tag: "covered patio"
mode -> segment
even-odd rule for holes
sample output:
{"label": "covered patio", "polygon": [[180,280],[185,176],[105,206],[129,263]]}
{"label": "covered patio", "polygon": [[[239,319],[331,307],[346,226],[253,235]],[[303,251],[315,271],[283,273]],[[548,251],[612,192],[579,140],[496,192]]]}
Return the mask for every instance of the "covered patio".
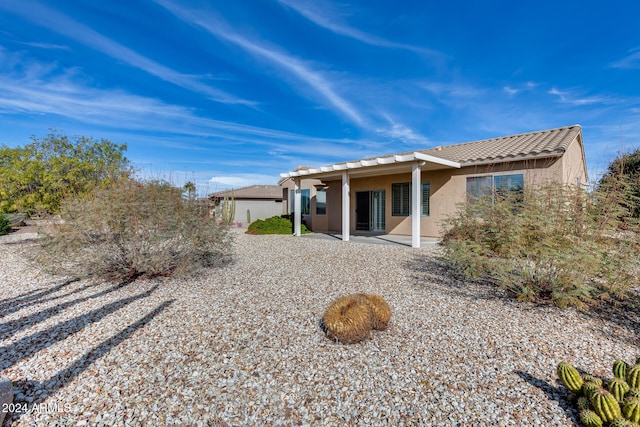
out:
{"label": "covered patio", "polygon": [[393,235],[393,239],[400,241],[410,239],[410,247],[420,248],[422,243],[420,219],[420,208],[422,203],[421,186],[421,175],[423,171],[428,171],[446,169],[457,169],[461,167],[460,163],[419,152],[414,152],[349,162],[344,162],[318,168],[299,169],[286,173],[281,174],[281,178],[291,178],[294,183],[294,236],[301,236],[301,206],[301,179],[333,180],[341,179],[341,229],[340,238],[344,241],[349,241],[352,237],[350,228],[352,207],[351,196],[350,179],[371,176],[378,176],[402,173],[410,173],[412,186],[411,195],[411,236],[403,236]]}

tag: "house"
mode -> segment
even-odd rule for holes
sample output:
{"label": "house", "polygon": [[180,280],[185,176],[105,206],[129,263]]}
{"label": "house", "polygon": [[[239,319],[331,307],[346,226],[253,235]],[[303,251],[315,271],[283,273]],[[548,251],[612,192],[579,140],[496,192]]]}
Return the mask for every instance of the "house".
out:
{"label": "house", "polygon": [[274,216],[280,216],[283,212],[282,201],[283,203],[283,190],[277,185],[254,185],[237,189],[222,191],[210,194],[208,197],[212,202],[215,207],[217,214],[220,210],[225,197],[235,200],[235,214],[233,222],[238,223],[245,223]]}
{"label": "house", "polygon": [[441,221],[455,212],[458,205],[469,197],[490,194],[495,190],[519,191],[523,188],[550,181],[581,186],[586,185],[587,175],[581,126],[575,125],[565,127],[427,149],[339,163],[316,168],[302,167],[290,172],[281,174],[279,185],[283,187],[283,209],[294,214],[295,235],[300,235],[300,224],[302,220],[314,232],[339,232],[347,242],[351,233],[364,232],[405,235],[412,235],[412,247],[420,247],[420,236],[438,237],[442,234]]}

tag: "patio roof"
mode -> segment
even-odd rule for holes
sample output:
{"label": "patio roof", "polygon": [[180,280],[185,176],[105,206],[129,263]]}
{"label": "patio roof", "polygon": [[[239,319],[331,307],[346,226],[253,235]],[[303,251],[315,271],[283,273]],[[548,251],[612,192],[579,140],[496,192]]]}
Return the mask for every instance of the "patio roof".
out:
{"label": "patio roof", "polygon": [[428,149],[337,163],[317,168],[300,167],[293,171],[280,174],[282,180],[295,177],[322,178],[340,174],[344,171],[351,173],[365,174],[369,172],[379,172],[386,168],[391,169],[396,169],[404,164],[418,160],[424,162],[423,170],[430,170],[452,168],[457,168],[476,165],[562,156],[569,144],[581,135],[581,125],[573,125],[565,127],[513,135],[446,146],[439,146]]}

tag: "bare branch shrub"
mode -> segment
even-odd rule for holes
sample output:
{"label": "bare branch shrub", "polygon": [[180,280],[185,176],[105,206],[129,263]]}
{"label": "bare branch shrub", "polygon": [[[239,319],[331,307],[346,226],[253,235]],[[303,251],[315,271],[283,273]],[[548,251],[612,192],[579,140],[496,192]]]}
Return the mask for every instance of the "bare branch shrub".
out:
{"label": "bare branch shrub", "polygon": [[181,197],[181,190],[162,182],[141,183],[124,179],[120,184],[85,197],[68,199],[63,203],[62,222],[43,230],[42,251],[37,259],[57,272],[82,276],[91,275],[113,280],[131,280],[141,276],[146,277],[196,274],[203,268],[220,265],[229,259],[232,240],[227,227],[216,224],[215,219],[210,217],[207,206],[201,204],[193,198],[185,199]]}
{"label": "bare branch shrub", "polygon": [[446,220],[446,231],[443,241],[445,248],[445,261],[458,273],[468,278],[484,280],[503,287],[519,299],[553,303],[562,307],[572,305],[584,308],[600,299],[623,298],[632,287],[637,285],[639,247],[637,230],[620,229],[620,218],[626,217],[619,211],[624,206],[615,202],[621,195],[614,192],[590,194],[580,188],[550,184],[515,193],[498,195],[479,201],[462,205],[456,214]]}

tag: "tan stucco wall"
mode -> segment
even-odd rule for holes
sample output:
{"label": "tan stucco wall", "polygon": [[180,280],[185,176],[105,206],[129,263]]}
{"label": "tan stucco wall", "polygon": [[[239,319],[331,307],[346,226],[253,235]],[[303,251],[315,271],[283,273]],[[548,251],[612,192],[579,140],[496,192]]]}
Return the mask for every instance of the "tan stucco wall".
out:
{"label": "tan stucco wall", "polygon": [[[430,216],[421,216],[421,236],[437,237],[442,234],[443,220],[454,213],[466,197],[466,177],[519,173],[523,173],[525,186],[540,185],[550,181],[561,182],[567,184],[586,183],[586,174],[584,164],[582,141],[577,138],[568,148],[563,158],[548,158],[465,167],[458,169],[451,168],[433,171],[423,171],[421,175],[423,182],[428,180],[430,184]],[[350,177],[350,233],[356,232],[356,191],[386,190],[385,205],[386,233],[390,234],[411,235],[411,216],[401,217],[392,215],[392,198],[391,187],[392,183],[411,182],[411,166],[407,165],[407,170],[383,176]],[[338,233],[341,229],[341,180],[327,181],[327,216],[315,216],[315,184],[320,184],[318,180],[302,179],[301,188],[311,188],[311,215],[305,220],[312,230],[318,232],[332,231]],[[294,184],[290,180],[282,184],[292,189]]]}

